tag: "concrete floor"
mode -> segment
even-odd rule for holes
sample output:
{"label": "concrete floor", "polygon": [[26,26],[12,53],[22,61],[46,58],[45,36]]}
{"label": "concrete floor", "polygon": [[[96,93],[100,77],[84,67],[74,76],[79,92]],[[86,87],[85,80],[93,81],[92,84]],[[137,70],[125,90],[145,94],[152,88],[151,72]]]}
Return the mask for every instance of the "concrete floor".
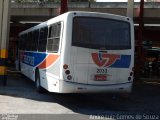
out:
{"label": "concrete floor", "polygon": [[[160,103],[160,85],[157,81],[152,82],[152,81],[147,82],[147,80],[135,80],[133,87],[133,91],[129,99],[124,99],[124,98],[111,95],[103,94],[65,94],[45,93],[41,94],[37,93],[34,87],[34,83],[27,78],[16,73],[8,75],[7,87],[0,86],[0,113],[3,114],[8,114],[6,113],[13,114],[44,114],[44,116],[39,118],[43,118],[45,115],[50,114],[54,115],[55,114],[62,115],[67,114],[78,115],[78,119],[84,117],[84,119],[92,119],[92,115],[103,115],[132,114],[134,115],[139,113],[142,117],[146,117],[142,115],[152,115],[150,114],[156,115],[159,119]],[[64,118],[66,117],[61,117]]]}

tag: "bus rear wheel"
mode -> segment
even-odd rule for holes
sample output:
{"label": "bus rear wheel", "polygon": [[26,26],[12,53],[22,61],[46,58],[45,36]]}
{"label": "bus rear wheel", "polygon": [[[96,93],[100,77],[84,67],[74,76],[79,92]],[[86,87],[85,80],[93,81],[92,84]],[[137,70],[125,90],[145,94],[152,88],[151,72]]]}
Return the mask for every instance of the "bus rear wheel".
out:
{"label": "bus rear wheel", "polygon": [[39,70],[36,71],[35,84],[36,90],[38,93],[42,93],[43,91],[43,87],[42,89],[41,84],[40,77]]}

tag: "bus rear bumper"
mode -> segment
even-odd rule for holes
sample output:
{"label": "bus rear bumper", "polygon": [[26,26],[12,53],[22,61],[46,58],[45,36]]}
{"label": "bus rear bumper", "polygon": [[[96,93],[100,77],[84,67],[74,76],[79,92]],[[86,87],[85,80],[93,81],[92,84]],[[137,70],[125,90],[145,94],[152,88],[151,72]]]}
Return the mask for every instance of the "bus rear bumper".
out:
{"label": "bus rear bumper", "polygon": [[70,82],[63,81],[63,82],[61,81],[60,85],[62,89],[60,89],[60,93],[130,93],[132,90],[132,82],[121,83],[119,84],[103,85],[86,84],[82,84]]}

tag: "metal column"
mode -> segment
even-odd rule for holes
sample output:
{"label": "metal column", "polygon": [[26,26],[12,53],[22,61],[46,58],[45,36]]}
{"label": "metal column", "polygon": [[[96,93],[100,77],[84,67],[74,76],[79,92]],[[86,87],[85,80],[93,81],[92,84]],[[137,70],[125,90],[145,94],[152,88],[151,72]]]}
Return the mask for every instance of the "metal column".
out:
{"label": "metal column", "polygon": [[10,0],[0,0],[0,85],[6,85],[7,81],[7,70],[6,63],[8,56],[8,49],[7,51],[8,47],[9,33],[9,20],[10,22],[9,15],[10,17],[9,13],[10,5]]}
{"label": "metal column", "polygon": [[137,77],[139,77],[143,66],[144,57],[143,50],[142,41],[143,43],[143,38],[144,24],[143,18],[144,10],[144,0],[142,0],[140,1],[140,5],[139,20],[138,35],[137,47],[137,51],[138,63],[136,70],[137,73]]}
{"label": "metal column", "polygon": [[62,14],[68,11],[68,0],[61,0],[61,3],[60,14]]}
{"label": "metal column", "polygon": [[128,0],[127,9],[127,17],[133,18],[134,16],[134,0]]}
{"label": "metal column", "polygon": [[140,5],[139,19],[139,23],[138,34],[138,54],[141,59],[142,54],[143,55],[142,51],[142,47],[143,35],[144,23],[143,19],[144,9],[144,0],[141,0]]}

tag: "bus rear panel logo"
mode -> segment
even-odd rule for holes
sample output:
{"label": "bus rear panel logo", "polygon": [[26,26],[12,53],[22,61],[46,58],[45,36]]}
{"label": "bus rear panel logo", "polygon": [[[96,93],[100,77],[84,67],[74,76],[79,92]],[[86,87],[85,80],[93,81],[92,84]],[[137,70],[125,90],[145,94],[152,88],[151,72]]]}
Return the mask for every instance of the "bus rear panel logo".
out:
{"label": "bus rear panel logo", "polygon": [[131,61],[131,55],[125,55],[113,54],[109,54],[105,52],[101,52],[101,51],[97,53],[93,53],[91,54],[93,61],[97,66],[102,67],[110,67],[125,68],[129,68]]}

